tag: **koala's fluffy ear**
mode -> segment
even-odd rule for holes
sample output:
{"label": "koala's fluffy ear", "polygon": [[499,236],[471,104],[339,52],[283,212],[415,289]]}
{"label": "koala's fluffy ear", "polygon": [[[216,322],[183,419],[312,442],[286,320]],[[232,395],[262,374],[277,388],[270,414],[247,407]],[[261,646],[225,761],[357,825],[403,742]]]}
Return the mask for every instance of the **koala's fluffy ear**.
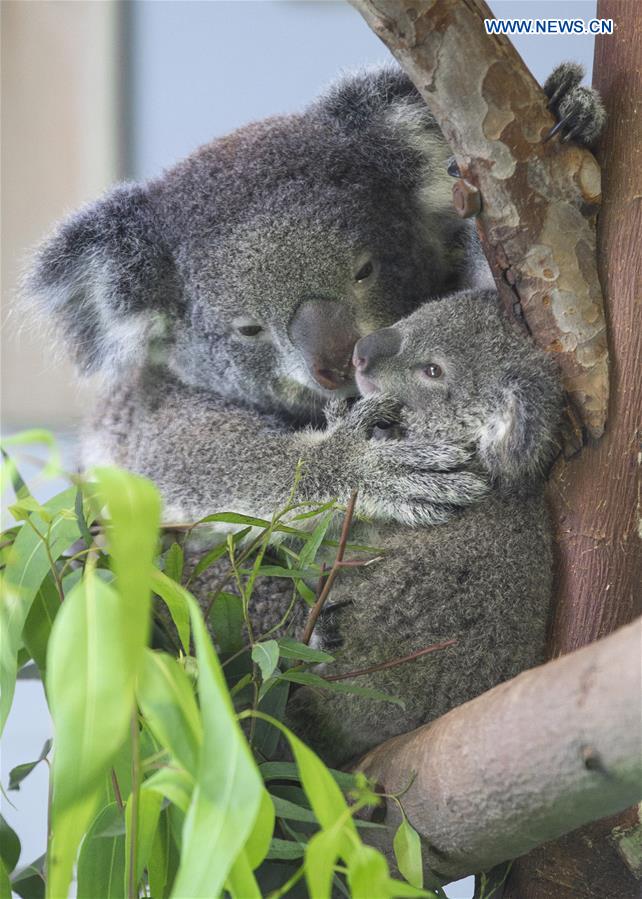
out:
{"label": "koala's fluffy ear", "polygon": [[515,368],[507,374],[503,380],[497,403],[481,426],[478,443],[479,455],[498,485],[506,489],[526,489],[546,477],[554,460],[559,452],[559,428],[562,406],[562,391],[558,374],[552,361],[538,351],[532,350],[538,357],[535,365]]}
{"label": "koala's fluffy ear", "polygon": [[140,361],[151,338],[165,326],[167,317],[176,313],[180,304],[180,290],[173,260],[159,233],[158,225],[145,188],[124,183],[105,197],[63,221],[37,252],[33,267],[25,280],[25,290],[61,329],[68,349],[81,371],[88,374],[101,370],[111,372],[133,361]]}

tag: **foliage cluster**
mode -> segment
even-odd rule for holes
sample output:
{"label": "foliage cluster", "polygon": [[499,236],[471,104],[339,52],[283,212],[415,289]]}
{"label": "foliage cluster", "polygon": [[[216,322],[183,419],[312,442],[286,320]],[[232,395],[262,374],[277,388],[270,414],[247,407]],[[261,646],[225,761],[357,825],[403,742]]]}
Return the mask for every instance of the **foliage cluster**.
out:
{"label": "foliage cluster", "polygon": [[[11,771],[9,789],[16,789],[37,763],[50,766],[47,854],[18,871],[19,839],[2,819],[0,899],[16,892],[25,898],[67,896],[75,872],[79,897],[231,897],[237,899],[289,896],[327,897],[342,895],[365,899],[438,895],[424,889],[420,840],[404,816],[393,843],[402,880],[392,876],[384,856],[367,843],[368,829],[385,826],[357,819],[356,812],[381,801],[363,776],[331,770],[281,722],[290,689],[299,682],[339,690],[359,688],[325,680],[309,667],[333,658],[289,637],[254,633],[248,608],[257,577],[290,577],[294,602],[314,603],[315,594],[307,584],[322,571],[316,555],[331,543],[328,530],[337,510],[334,503],[315,509],[292,501],[269,520],[221,512],[202,521],[226,526],[230,533],[202,556],[196,575],[227,555],[234,589],[216,591],[205,618],[190,590],[180,540],[163,549],[160,498],[153,483],[116,468],[95,469],[87,479],[70,478],[70,487],[41,505],[21,477],[15,460],[3,450],[3,476],[17,496],[10,510],[16,523],[3,533],[0,545],[2,576],[0,672],[0,718],[4,727],[20,671],[35,667],[44,684],[55,732],[39,758]],[[154,624],[160,603],[164,603],[178,634],[176,652],[157,647]],[[43,474],[56,470],[55,450],[47,433],[30,432],[11,439],[16,444],[45,440],[53,449]],[[281,546],[278,565],[268,564],[266,550],[278,531],[293,538]],[[279,737],[288,743],[291,761],[278,754]]]}

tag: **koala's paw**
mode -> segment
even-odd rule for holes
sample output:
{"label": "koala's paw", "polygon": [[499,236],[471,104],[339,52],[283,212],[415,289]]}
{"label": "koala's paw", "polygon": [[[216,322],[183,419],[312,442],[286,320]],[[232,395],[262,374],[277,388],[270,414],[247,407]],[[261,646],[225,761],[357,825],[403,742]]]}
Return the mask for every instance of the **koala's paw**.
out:
{"label": "koala's paw", "polygon": [[343,420],[346,427],[353,432],[370,440],[373,436],[380,437],[380,432],[401,424],[402,416],[402,405],[397,401],[384,395],[376,395],[357,401]]}
{"label": "koala's paw", "polygon": [[558,120],[556,124],[546,136],[547,140],[560,132],[562,141],[571,141],[584,146],[592,146],[600,135],[606,120],[606,113],[599,94],[592,88],[580,85],[585,70],[577,63],[568,62],[560,65],[554,70],[544,84],[544,91],[549,99],[549,107]]}
{"label": "koala's paw", "polygon": [[[477,502],[488,494],[490,488],[486,479],[470,468],[470,451],[464,447],[431,442],[424,437],[409,436],[404,439],[372,444],[376,473],[369,487],[376,499],[376,511],[378,515],[410,525],[431,525],[445,522],[459,509]],[[377,486],[380,492],[377,497]]]}

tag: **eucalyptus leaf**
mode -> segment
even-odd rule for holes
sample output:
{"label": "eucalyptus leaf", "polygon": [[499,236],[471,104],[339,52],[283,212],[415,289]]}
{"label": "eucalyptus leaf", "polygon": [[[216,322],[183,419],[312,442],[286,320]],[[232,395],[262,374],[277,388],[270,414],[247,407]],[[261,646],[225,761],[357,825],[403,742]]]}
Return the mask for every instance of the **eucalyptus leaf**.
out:
{"label": "eucalyptus leaf", "polygon": [[46,523],[35,512],[20,530],[11,548],[3,580],[3,600],[0,604],[0,631],[3,635],[0,644],[0,732],[3,728],[13,699],[17,669],[17,658],[21,643],[24,625],[31,606],[42,583],[51,568],[50,558],[54,562],[80,537],[75,517],[67,517],[64,513],[73,514],[75,487],[59,494],[43,505],[52,521]]}
{"label": "eucalyptus leaf", "polygon": [[83,579],[66,598],[54,623],[48,651],[47,692],[54,725],[55,745],[53,765],[52,838],[49,845],[48,890],[50,896],[66,895],[79,842],[94,814],[102,786],[102,778],[109,769],[127,734],[133,703],[133,683],[131,659],[126,657],[126,632],[129,626],[128,611],[113,588],[101,581],[89,567]]}
{"label": "eucalyptus leaf", "polygon": [[312,648],[289,637],[283,637],[278,639],[280,655],[285,658],[301,660],[305,662],[316,663],[333,661],[334,657],[330,654],[326,652]]}
{"label": "eucalyptus leaf", "polygon": [[44,899],[45,893],[44,866],[45,860],[45,856],[43,855],[17,872],[13,877],[11,883],[11,889],[23,899]]}
{"label": "eucalyptus leaf", "polygon": [[190,681],[179,663],[167,654],[146,649],[137,685],[137,698],[149,728],[161,745],[169,750],[174,757],[192,776],[196,775],[200,750],[203,738],[203,729],[200,715]]}
{"label": "eucalyptus leaf", "polygon": [[[140,790],[138,798],[138,809],[136,835],[136,867],[134,882],[139,884],[151,853],[156,832],[158,825],[162,802],[162,797],[158,792]],[[132,837],[132,815],[133,793],[128,800],[125,813],[126,829],[126,846],[131,845]],[[130,853],[126,852],[126,857],[123,884],[130,884]]]}
{"label": "eucalyptus leaf", "polygon": [[184,555],[183,548],[175,541],[164,554],[164,564],[163,568],[165,575],[180,585],[182,579],[184,563]]}
{"label": "eucalyptus leaf", "polygon": [[305,846],[290,840],[286,840],[279,838],[274,838],[271,842],[267,857],[268,859],[279,860],[285,860],[298,859],[304,857]]}
{"label": "eucalyptus leaf", "polygon": [[423,889],[423,865],[421,843],[419,835],[409,823],[405,814],[393,838],[393,848],[398,869],[404,878],[413,886],[419,889]]}
{"label": "eucalyptus leaf", "polygon": [[0,858],[8,875],[12,873],[18,862],[21,850],[21,844],[18,836],[1,814],[0,817]]}
{"label": "eucalyptus leaf", "polygon": [[21,782],[30,774],[37,765],[47,757],[52,745],[52,740],[48,739],[45,743],[38,758],[31,762],[21,764],[13,768],[9,774],[9,781],[8,790],[19,790]]}
{"label": "eucalyptus leaf", "polygon": [[263,680],[267,680],[273,673],[277,665],[279,657],[279,646],[276,640],[271,640],[263,642],[255,643],[252,649],[251,658],[259,666]]}
{"label": "eucalyptus leaf", "polygon": [[[83,899],[125,899],[125,867],[126,843],[123,812],[114,801],[99,811],[83,840],[78,860],[77,877],[78,884],[77,895]],[[114,835],[105,835],[119,826],[123,831]]]}
{"label": "eucalyptus leaf", "polygon": [[194,777],[181,768],[168,766],[162,768],[145,780],[142,786],[142,792],[153,791],[166,798],[183,812],[187,812],[191,800],[194,784]]}
{"label": "eucalyptus leaf", "polygon": [[216,641],[222,654],[230,654],[239,650],[243,644],[242,634],[243,624],[243,608],[241,599],[237,595],[226,593],[220,593],[216,598],[212,607],[209,618]]}
{"label": "eucalyptus leaf", "polygon": [[404,704],[402,700],[396,697],[371,688],[366,688],[350,683],[344,683],[340,681],[330,681],[312,672],[308,672],[295,669],[290,669],[279,675],[280,679],[287,680],[295,683],[312,686],[336,692],[351,694],[372,700],[389,702],[404,708]]}
{"label": "eucalyptus leaf", "polygon": [[263,787],[258,770],[237,720],[221,668],[196,601],[189,596],[190,615],[199,669],[198,687],[203,728],[203,739],[195,788],[183,828],[181,860],[172,892],[173,897],[197,897],[219,895],[226,881],[232,864],[249,837],[259,811]]}
{"label": "eucalyptus leaf", "polygon": [[185,596],[185,590],[174,580],[166,574],[154,569],[152,573],[152,588],[161,598],[165,602],[175,626],[185,654],[189,656],[190,646],[190,628],[189,613]]}

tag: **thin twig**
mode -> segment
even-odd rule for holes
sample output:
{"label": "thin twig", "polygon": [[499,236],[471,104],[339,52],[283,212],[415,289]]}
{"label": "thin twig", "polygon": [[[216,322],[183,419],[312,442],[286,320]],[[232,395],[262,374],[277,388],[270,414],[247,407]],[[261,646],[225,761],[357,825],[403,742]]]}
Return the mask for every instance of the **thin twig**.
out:
{"label": "thin twig", "polygon": [[334,581],[342,566],[343,558],[348,540],[349,532],[353,517],[358,492],[355,490],[351,496],[346,509],[336,557],[331,569],[314,605],[310,610],[301,642],[305,644],[309,644],[315,625],[330,592]]}
{"label": "thin twig", "polygon": [[439,643],[437,643],[416,651],[403,657],[393,658],[373,666],[366,668],[338,674],[323,676],[326,681],[337,681],[356,677],[399,666],[433,652],[444,649],[457,643],[457,639],[452,639]]}

